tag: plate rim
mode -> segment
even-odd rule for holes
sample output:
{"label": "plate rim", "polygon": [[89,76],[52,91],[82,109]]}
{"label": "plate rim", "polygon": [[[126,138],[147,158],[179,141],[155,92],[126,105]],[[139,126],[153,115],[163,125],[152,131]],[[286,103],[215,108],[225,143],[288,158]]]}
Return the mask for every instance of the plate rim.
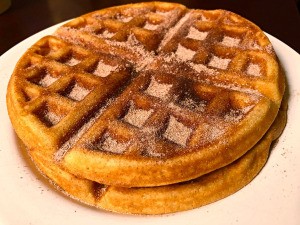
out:
{"label": "plate rim", "polygon": [[[200,215],[205,215],[205,210],[195,209],[184,212],[167,215],[161,216],[149,216],[143,217],[129,216],[102,212],[101,215],[108,215],[108,221],[112,222],[114,218],[118,218],[114,224],[121,223],[124,218],[128,218],[128,224],[133,224],[143,222],[149,224],[154,224],[158,222],[162,222],[167,223],[172,222],[179,225],[183,218],[185,219],[189,217],[194,218],[198,218],[195,214],[201,211]],[[0,57],[0,78],[2,78],[2,71],[1,67],[2,63],[6,61],[8,57],[12,57],[20,49],[26,49],[32,45],[36,41],[41,37],[52,33],[55,29],[68,21],[65,21],[58,24],[54,25],[39,32],[27,38],[21,42],[11,48],[4,53]],[[265,32],[268,37],[272,43],[279,58],[283,59],[282,56],[288,54],[290,58],[294,58],[300,62],[300,55],[293,49],[286,44],[270,34]],[[49,195],[55,197],[54,201],[62,202],[66,201],[61,194],[54,193]],[[72,203],[72,201],[68,201],[68,205],[76,204],[73,208],[77,209],[81,207],[85,207],[90,211],[94,212],[95,210],[89,208],[81,205],[77,203]],[[2,90],[0,93],[0,108],[6,108],[6,103],[2,99],[4,91]],[[8,80],[8,77],[4,77],[5,82],[1,82],[0,87],[3,86],[6,93],[6,88]],[[208,210],[212,210],[213,205],[220,205],[220,201],[209,205],[206,207]],[[17,61],[24,53],[24,52],[20,52],[14,61]],[[0,223],[5,219],[2,212],[0,212]],[[0,144],[0,158],[3,153],[1,142]],[[11,221],[3,221],[3,224],[11,224]],[[35,221],[27,221],[28,223],[32,222],[32,224],[40,224]],[[298,93],[292,93],[294,89],[290,90],[292,97]],[[6,116],[7,112],[5,113],[1,112],[0,116]],[[288,53],[278,52],[278,51],[283,49]],[[74,215],[77,215],[86,214],[83,212]],[[208,224],[218,224],[212,221]],[[11,69],[15,66],[11,64],[10,69]],[[5,131],[1,126],[0,131]],[[300,91],[299,86],[295,90]],[[150,218],[154,221],[149,221],[148,218]],[[288,81],[292,77],[287,77]],[[288,119],[288,124],[292,123]],[[0,159],[0,162],[3,162],[3,159]],[[179,220],[177,222],[177,218],[182,218]],[[59,212],[58,215],[63,216]],[[296,218],[300,221],[300,217]],[[226,221],[229,222],[236,222],[234,221]],[[300,73],[300,68],[298,72]],[[297,99],[299,99],[299,95]],[[1,188],[1,182],[0,185]]]}

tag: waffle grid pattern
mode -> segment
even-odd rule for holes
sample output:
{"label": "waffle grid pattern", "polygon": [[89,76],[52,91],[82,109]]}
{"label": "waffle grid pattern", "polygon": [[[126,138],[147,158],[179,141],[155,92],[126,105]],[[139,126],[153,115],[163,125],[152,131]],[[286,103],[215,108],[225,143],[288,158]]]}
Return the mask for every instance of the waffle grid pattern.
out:
{"label": "waffle grid pattern", "polygon": [[[72,161],[74,152],[92,158],[96,156],[114,157],[118,161],[122,156],[125,160],[163,160],[174,159],[192,153],[199,155],[207,148],[220,145],[228,157],[218,156],[225,161],[217,166],[213,165],[201,172],[205,173],[231,162],[239,157],[255,144],[255,140],[244,148],[228,153],[232,142],[225,143],[227,138],[252,121],[270,126],[280,105],[282,94],[278,84],[278,67],[271,44],[258,27],[234,14],[221,10],[210,11],[198,10],[189,10],[180,5],[150,3],[114,8],[94,12],[73,20],[59,28],[53,36],[45,37],[29,49],[18,66],[15,78],[19,93],[16,105],[25,111],[27,121],[38,128],[42,140],[47,140],[43,147],[52,142],[55,161],[74,174],[99,182],[104,180],[96,180],[78,169],[70,169],[69,165],[75,165],[76,160]],[[261,115],[265,116],[269,111],[272,118],[264,122],[253,118]],[[187,178],[180,178],[166,182],[175,182],[182,181]],[[258,134],[260,139],[267,129]],[[146,182],[138,185],[153,185]],[[95,176],[104,172],[100,169]],[[196,178],[195,173],[188,178]],[[124,186],[131,185],[123,181]]]}
{"label": "waffle grid pattern", "polygon": [[[236,56],[236,48],[242,48],[249,47],[249,42],[253,42],[253,38],[244,26],[236,21],[230,21],[225,12],[207,13],[203,11],[194,11],[183,14],[182,10],[174,9],[159,9],[151,7],[145,10],[133,10],[118,12],[114,12],[110,15],[93,14],[79,25],[75,22],[71,22],[71,27],[89,36],[96,35],[100,43],[109,40],[116,42],[128,42],[128,38],[133,35],[146,52],[150,47],[148,42],[144,43],[138,39],[138,33],[142,32],[141,36],[146,39],[155,39],[156,32],[152,29],[149,33],[145,26],[156,25],[155,30],[166,31],[165,36],[160,39],[160,44],[169,39],[164,45],[156,46],[155,51],[162,55],[174,54],[178,61],[188,61],[188,65],[198,72],[215,71],[245,71],[243,75],[247,84],[252,80],[247,75],[254,76],[269,75],[264,71],[260,71],[267,66],[258,66],[264,63],[264,60],[247,57],[247,60],[240,58],[246,55]],[[126,62],[113,65],[107,65],[87,50],[67,44],[57,39],[53,38],[40,46],[35,52],[37,60],[40,64],[44,59],[46,68],[34,75],[27,80],[45,89],[52,94],[62,96],[65,103],[64,110],[57,106],[53,107],[51,103],[33,104],[38,106],[33,111],[48,128],[58,124],[68,113],[74,102],[80,102],[92,91],[98,86],[102,86],[106,83],[112,84],[110,91],[117,87],[117,85],[125,80],[107,81],[102,81],[97,77],[117,77],[109,74],[109,69],[116,70],[117,65],[130,64]],[[192,115],[193,108],[197,107],[197,103],[203,106],[209,101],[205,97],[197,102],[187,98],[183,99],[187,106],[191,108],[185,111],[186,116],[184,120],[188,118],[195,118],[192,123],[190,119],[189,124],[194,124],[199,119],[199,115]],[[151,114],[157,121],[167,121],[171,118],[179,123],[171,113],[163,113],[165,118],[158,118],[158,112]],[[237,114],[237,118],[241,118],[244,110],[231,108],[224,117]],[[210,99],[212,106],[206,108],[216,108],[214,101],[219,103],[223,101],[225,105],[216,107],[221,111],[229,104],[229,99],[220,101]],[[51,75],[46,61],[50,61],[61,71]],[[209,95],[219,94],[225,96],[222,88],[212,87]],[[148,100],[145,95],[142,97],[145,105],[158,105],[152,99]],[[153,87],[161,90],[169,85],[161,84],[152,78],[151,84],[155,83],[158,87]],[[185,146],[188,138],[181,140],[170,137],[177,144]],[[72,73],[72,67],[80,68],[83,73]],[[199,90],[205,88],[198,84],[198,90],[193,96],[203,94]],[[171,108],[179,108],[185,104],[174,104],[170,102]],[[185,125],[181,123],[183,130],[188,130],[191,125]],[[152,96],[162,99],[169,96],[155,96],[154,90]],[[170,84],[169,88],[173,88],[177,84]],[[64,74],[58,81],[58,74]],[[100,69],[106,66],[106,72]],[[55,88],[55,82],[61,84]],[[172,74],[168,82],[172,82]],[[168,130],[168,126],[164,125],[164,129]],[[207,52],[213,52],[210,56]],[[182,112],[186,107],[181,108]],[[164,94],[171,95],[169,92]],[[58,112],[54,111],[59,108]],[[232,96],[231,101],[234,101]]]}

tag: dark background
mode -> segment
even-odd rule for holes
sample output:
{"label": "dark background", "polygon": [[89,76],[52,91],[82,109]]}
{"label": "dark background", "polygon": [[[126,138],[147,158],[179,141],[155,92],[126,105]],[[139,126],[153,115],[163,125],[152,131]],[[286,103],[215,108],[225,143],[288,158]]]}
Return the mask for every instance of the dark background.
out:
{"label": "dark background", "polygon": [[[142,2],[142,1],[114,0],[12,0],[12,5],[7,11],[0,15],[0,55],[24,39],[48,27],[58,23],[104,7],[129,3]],[[300,0],[171,0],[169,1],[181,3],[190,8],[211,9],[226,9],[235,12],[257,24],[261,29],[274,36],[288,45],[300,54],[300,19],[299,10]]]}

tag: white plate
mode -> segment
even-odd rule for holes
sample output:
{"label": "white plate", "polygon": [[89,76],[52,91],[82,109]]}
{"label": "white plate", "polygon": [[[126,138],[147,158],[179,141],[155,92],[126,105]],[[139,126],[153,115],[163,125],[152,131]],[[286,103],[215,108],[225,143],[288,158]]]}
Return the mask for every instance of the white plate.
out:
{"label": "white plate", "polygon": [[0,225],[22,225],[26,224],[37,225],[52,225],[68,223],[73,225],[86,224],[92,225],[97,224],[120,224],[124,225],[145,224],[198,224],[216,225],[223,224],[233,224],[280,225],[284,224],[295,225],[300,224],[300,117],[300,55],[277,39],[269,35],[272,42],[286,72],[289,92],[289,99],[288,122],[284,132],[273,149],[267,164],[259,175],[248,185],[237,193],[215,203],[194,210],[161,216],[143,216],[121,215],[91,208],[69,199],[55,190],[38,174],[27,156],[18,149],[16,136],[11,125],[7,114],[5,97],[7,84],[10,76],[17,61],[27,48],[44,35],[51,34],[61,23],[36,34],[17,45],[0,57],[0,154]]}

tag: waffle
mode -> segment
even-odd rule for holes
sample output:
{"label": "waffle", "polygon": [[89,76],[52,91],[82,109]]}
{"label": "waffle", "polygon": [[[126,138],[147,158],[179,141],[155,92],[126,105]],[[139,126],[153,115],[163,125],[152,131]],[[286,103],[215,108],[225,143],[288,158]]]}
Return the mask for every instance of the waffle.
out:
{"label": "waffle", "polygon": [[[57,189],[72,198],[89,205],[115,212],[137,214],[159,214],[172,213],[180,211],[187,210],[206,205],[226,197],[234,193],[250,182],[260,171],[268,159],[269,151],[272,142],[278,138],[285,126],[286,122],[287,101],[285,101],[271,127],[260,141],[244,155],[237,160],[230,164],[200,177],[189,181],[158,187],[141,187],[129,188],[110,186],[98,183],[90,180],[79,178],[63,170],[52,163],[52,158],[51,154],[42,154],[38,151],[29,151],[30,155],[38,168],[54,185]],[[25,145],[21,143],[19,144],[26,152]]]}
{"label": "waffle", "polygon": [[191,10],[179,4],[154,2],[120,6],[101,10],[79,17],[57,29],[54,35],[44,37],[32,46],[20,59],[9,82],[7,94],[8,112],[17,134],[29,149],[37,162],[50,154],[52,163],[66,173],[102,184],[123,187],[145,187],[166,185],[191,180],[230,164],[246,153],[260,140],[270,127],[277,115],[285,88],[284,78],[271,43],[261,30],[254,24],[235,14],[224,10]]}

